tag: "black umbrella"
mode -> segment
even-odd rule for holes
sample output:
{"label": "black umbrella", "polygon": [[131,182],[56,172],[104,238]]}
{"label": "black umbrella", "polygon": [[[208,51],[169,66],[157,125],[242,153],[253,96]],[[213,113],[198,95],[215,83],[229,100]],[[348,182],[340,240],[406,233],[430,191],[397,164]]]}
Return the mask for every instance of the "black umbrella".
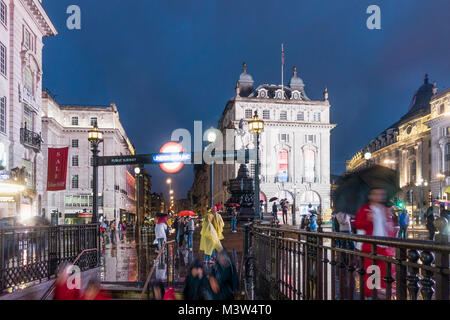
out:
{"label": "black umbrella", "polygon": [[271,198],[270,198],[269,202],[272,202],[278,200],[278,198],[277,197],[273,197]]}
{"label": "black umbrella", "polygon": [[380,188],[386,190],[388,201],[394,197],[399,190],[399,185],[397,172],[386,167],[376,165],[369,168],[363,169],[345,176],[341,180],[335,192],[334,199],[334,212],[345,212],[354,216],[360,207],[367,203],[370,189],[375,188]]}

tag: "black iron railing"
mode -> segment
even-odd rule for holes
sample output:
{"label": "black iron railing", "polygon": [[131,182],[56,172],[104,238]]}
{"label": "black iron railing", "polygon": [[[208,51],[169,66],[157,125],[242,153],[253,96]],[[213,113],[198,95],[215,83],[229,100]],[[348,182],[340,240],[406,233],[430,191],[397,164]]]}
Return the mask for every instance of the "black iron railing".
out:
{"label": "black iron railing", "polygon": [[[449,258],[450,248],[447,235],[437,234],[436,241],[414,240],[403,240],[391,238],[375,237],[337,233],[309,232],[287,227],[266,226],[253,224],[245,229],[244,246],[246,253],[245,272],[247,279],[246,288],[253,291],[247,294],[257,299],[326,300],[378,299],[395,300],[449,300]],[[367,243],[370,247],[372,252],[363,252],[352,248],[351,243]],[[391,248],[393,254],[389,256],[380,254],[380,246]],[[378,283],[376,277],[382,277]]]}
{"label": "black iron railing", "polygon": [[35,149],[40,151],[41,150],[41,146],[42,140],[41,135],[26,128],[21,128],[20,131],[20,140],[22,144],[29,146]]}
{"label": "black iron railing", "polygon": [[0,293],[8,289],[31,283],[37,281],[47,280],[54,276],[59,265],[64,262],[73,262],[78,255],[85,250],[90,249],[95,249],[86,253],[79,262],[79,266],[82,271],[99,266],[100,242],[99,224],[90,224],[88,225],[66,225],[50,227],[38,227],[6,228],[0,229]]}

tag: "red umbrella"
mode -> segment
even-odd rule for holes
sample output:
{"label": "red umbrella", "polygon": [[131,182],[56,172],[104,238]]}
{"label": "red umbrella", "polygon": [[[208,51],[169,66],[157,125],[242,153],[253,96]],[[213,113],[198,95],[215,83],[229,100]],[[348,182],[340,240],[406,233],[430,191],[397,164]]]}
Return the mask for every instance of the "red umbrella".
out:
{"label": "red umbrella", "polygon": [[197,216],[195,215],[197,214],[192,211],[182,211],[178,213],[178,216]]}
{"label": "red umbrella", "polygon": [[217,210],[221,210],[222,208],[222,204],[217,204],[216,207]]}
{"label": "red umbrella", "polygon": [[227,206],[232,207],[240,207],[240,205],[236,203],[231,203]]}

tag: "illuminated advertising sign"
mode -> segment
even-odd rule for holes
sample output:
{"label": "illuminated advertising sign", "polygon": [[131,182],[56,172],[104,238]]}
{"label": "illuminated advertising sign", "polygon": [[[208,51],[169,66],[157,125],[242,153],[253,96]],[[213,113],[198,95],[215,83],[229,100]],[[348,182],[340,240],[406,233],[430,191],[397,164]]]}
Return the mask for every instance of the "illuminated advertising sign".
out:
{"label": "illuminated advertising sign", "polygon": [[191,154],[183,153],[174,153],[166,154],[162,153],[164,154],[157,154],[152,156],[152,161],[156,163],[176,162],[183,162],[190,161],[191,159]]}

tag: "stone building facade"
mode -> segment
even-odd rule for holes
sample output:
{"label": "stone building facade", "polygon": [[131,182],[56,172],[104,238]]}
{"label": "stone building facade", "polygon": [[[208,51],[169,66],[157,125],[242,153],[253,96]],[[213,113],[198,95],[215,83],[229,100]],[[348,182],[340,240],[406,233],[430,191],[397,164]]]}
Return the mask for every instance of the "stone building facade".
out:
{"label": "stone building facade", "polygon": [[450,116],[450,89],[446,89],[446,90],[433,96],[430,102],[431,108],[430,120],[426,124],[430,127],[431,133],[431,159],[432,163],[431,168],[431,181],[430,186],[432,195],[439,198],[450,199]]}
{"label": "stone building facade", "polygon": [[[263,84],[255,88],[252,76],[248,73],[244,63],[244,70],[237,82],[235,96],[228,101],[218,124],[218,129],[223,132],[225,149],[256,149],[256,137],[248,132],[248,122],[253,116],[256,111],[260,119],[264,120],[264,131],[261,135],[260,144],[260,162],[261,199],[264,203],[264,210],[270,210],[268,202],[271,197],[287,198],[291,206],[296,198],[297,215],[308,212],[308,204],[323,212],[330,211],[330,132],[336,126],[330,123],[330,106],[327,89],[325,89],[323,100],[312,100],[307,96],[303,80],[297,76],[296,67],[288,86]],[[227,187],[228,181],[236,177],[240,164],[214,164],[214,203],[225,203],[230,197]],[[232,141],[226,141],[225,129],[233,129],[236,133]],[[248,165],[249,173],[254,176],[256,163],[251,161]],[[208,182],[205,187],[209,191]]]}
{"label": "stone building facade", "polygon": [[[431,127],[441,121],[439,113],[430,112],[432,98],[436,106],[441,105],[438,93],[437,85],[429,82],[428,75],[426,75],[423,83],[415,93],[407,113],[396,122],[371,141],[347,162],[347,171],[351,172],[373,164],[378,164],[397,170],[401,189],[399,199],[403,201],[410,210],[417,212],[429,205],[431,199],[437,198],[439,194],[436,184],[436,170],[441,170],[437,164],[442,156],[438,140],[442,137],[437,132],[433,141]],[[439,130],[440,126],[436,126],[435,130]]]}
{"label": "stone building facade", "polygon": [[[58,33],[42,6],[41,0],[0,0],[0,163],[0,173],[2,184],[7,183],[8,187],[0,187],[0,218],[16,217],[27,218],[41,214],[45,187],[43,183],[44,165],[44,155],[41,149],[41,124],[42,102],[41,96],[43,73],[42,59],[43,45],[42,37],[53,36]],[[15,183],[22,184],[23,191],[11,193],[7,191],[11,189]],[[21,169],[18,180],[11,179]]]}
{"label": "stone building facade", "polygon": [[[83,223],[78,218],[79,212],[92,212],[92,178],[93,174],[92,163],[92,154],[88,138],[88,132],[96,122],[103,133],[104,142],[100,144],[100,156],[127,155],[134,155],[134,149],[120,121],[118,110],[114,103],[104,107],[92,106],[61,106],[45,91],[43,97],[42,123],[43,147],[43,154],[47,157],[47,149],[53,147],[69,147],[69,160],[66,186],[66,190],[55,192],[51,191],[47,192],[43,200],[43,207],[47,216],[56,209],[62,213],[58,223]],[[104,217],[109,221],[120,218],[124,220],[135,221],[136,203],[136,188],[134,166],[110,166],[108,167],[99,167],[98,183],[99,201],[99,215]],[[43,169],[43,176],[47,177],[47,165]]]}

